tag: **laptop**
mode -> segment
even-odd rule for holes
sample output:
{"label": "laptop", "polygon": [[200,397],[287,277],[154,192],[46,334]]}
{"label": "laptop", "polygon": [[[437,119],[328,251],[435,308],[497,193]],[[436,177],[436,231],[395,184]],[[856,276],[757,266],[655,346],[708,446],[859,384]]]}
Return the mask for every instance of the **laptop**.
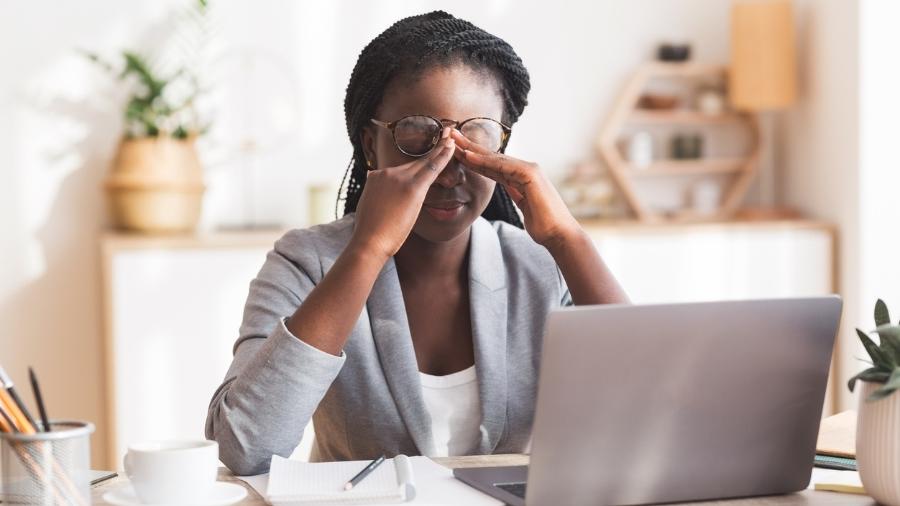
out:
{"label": "laptop", "polygon": [[631,505],[783,494],[805,489],[810,481],[831,356],[842,305],[838,296],[657,305],[586,306],[560,309],[549,313],[544,342],[529,466],[455,469],[456,478],[511,505]]}

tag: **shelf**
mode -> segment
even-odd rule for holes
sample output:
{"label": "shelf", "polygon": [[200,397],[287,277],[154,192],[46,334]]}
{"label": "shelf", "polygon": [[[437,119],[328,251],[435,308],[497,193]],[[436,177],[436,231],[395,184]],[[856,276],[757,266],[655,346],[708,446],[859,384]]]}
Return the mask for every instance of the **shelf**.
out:
{"label": "shelf", "polygon": [[[723,185],[720,204],[713,214],[715,219],[731,217],[739,207],[753,177],[759,156],[760,134],[756,116],[735,111],[727,111],[717,115],[706,115],[698,111],[688,109],[652,110],[636,108],[641,96],[650,86],[651,81],[680,80],[700,82],[721,81],[727,78],[728,69],[725,65],[694,62],[673,63],[649,62],[638,68],[626,85],[598,136],[597,147],[600,157],[606,164],[610,174],[636,218],[644,222],[694,222],[711,218],[688,215],[672,217],[649,205],[647,192],[636,187],[637,179],[658,178],[654,182],[666,177],[674,178],[689,176],[693,179],[704,177],[717,177]],[[733,125],[746,128],[752,140],[745,156],[711,157],[692,160],[659,160],[644,168],[629,165],[623,157],[621,142],[624,128],[634,129],[635,125],[642,127],[676,127],[701,128],[706,126],[723,127]],[[682,186],[690,181],[673,179],[671,183],[672,191],[683,191]]]}
{"label": "shelf", "polygon": [[640,168],[629,165],[627,170],[628,174],[635,177],[648,176],[659,176],[705,174],[731,173],[741,171],[747,160],[741,158],[714,158],[712,159],[682,160],[662,160],[654,162],[646,168]]}
{"label": "shelf", "polygon": [[645,65],[642,70],[650,77],[689,77],[724,76],[727,71],[727,67],[723,65],[689,62],[652,62]]}
{"label": "shelf", "polygon": [[743,116],[737,113],[729,112],[713,115],[705,114],[697,111],[687,110],[649,110],[637,109],[631,113],[628,119],[629,123],[646,124],[667,124],[675,125],[682,124],[698,125],[707,124],[711,125],[735,123],[740,123],[745,120]]}

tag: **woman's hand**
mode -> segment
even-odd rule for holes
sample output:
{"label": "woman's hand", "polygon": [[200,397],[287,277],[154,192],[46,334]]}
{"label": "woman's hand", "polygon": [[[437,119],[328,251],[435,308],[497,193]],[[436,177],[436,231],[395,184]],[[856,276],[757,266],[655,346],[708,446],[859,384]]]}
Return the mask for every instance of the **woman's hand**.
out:
{"label": "woman's hand", "polygon": [[456,157],[471,170],[494,180],[503,185],[524,216],[525,229],[535,241],[545,247],[554,258],[566,282],[575,304],[628,303],[628,298],[600,256],[589,237],[571,214],[557,191],[534,163],[526,162],[503,154],[491,152],[470,141],[455,130],[450,134],[457,144]]}
{"label": "woman's hand", "polygon": [[457,148],[455,156],[471,170],[496,181],[503,186],[523,214],[525,229],[534,240],[548,249],[582,235],[582,229],[570,212],[557,191],[536,164],[520,160],[501,153],[491,152],[470,141],[457,130],[453,130],[450,137],[456,141]]}
{"label": "woman's hand", "polygon": [[409,163],[393,167],[369,171],[363,192],[357,205],[355,225],[351,244],[358,246],[368,254],[381,255],[385,261],[396,253],[411,233],[422,207],[427,191],[450,160],[455,150],[455,141],[450,137],[449,128],[445,128],[440,141],[430,153]]}

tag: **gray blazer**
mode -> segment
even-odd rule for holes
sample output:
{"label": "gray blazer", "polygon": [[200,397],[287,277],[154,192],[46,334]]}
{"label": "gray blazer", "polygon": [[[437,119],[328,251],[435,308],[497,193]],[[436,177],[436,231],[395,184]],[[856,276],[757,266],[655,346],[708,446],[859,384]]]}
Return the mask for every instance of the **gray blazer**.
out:
{"label": "gray blazer", "polygon": [[[316,435],[311,458],[316,461],[367,459],[383,454],[429,455],[434,453],[429,417],[425,407],[401,289],[393,260],[388,261],[377,279],[366,304],[339,358],[317,349],[290,335],[282,319],[290,316],[329,269],[349,241],[355,219],[352,214],[329,224],[289,232],[278,240],[250,288],[232,364],[212,398],[206,424],[206,437],[220,443],[220,459],[238,475],[267,472],[272,454],[288,457],[298,444],[307,423],[312,417]],[[545,319],[550,309],[571,304],[570,294],[551,255],[523,231],[503,222],[489,222],[480,217],[472,226],[469,261],[471,318],[482,415],[480,454],[523,452],[529,441],[534,414],[537,377]]]}

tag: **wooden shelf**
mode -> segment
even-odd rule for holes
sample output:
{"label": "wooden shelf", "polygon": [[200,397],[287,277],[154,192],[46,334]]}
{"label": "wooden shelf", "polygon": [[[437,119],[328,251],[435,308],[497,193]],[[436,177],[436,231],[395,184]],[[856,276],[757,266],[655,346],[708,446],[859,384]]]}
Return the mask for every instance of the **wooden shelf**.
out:
{"label": "wooden shelf", "polygon": [[[666,110],[650,110],[637,108],[641,95],[652,80],[685,79],[691,81],[721,80],[727,76],[728,68],[723,65],[691,62],[677,63],[649,62],[638,68],[625,87],[600,132],[596,144],[600,157],[606,164],[610,174],[637,219],[646,222],[681,223],[725,219],[734,215],[753,178],[759,156],[760,136],[758,123],[754,115],[731,111],[716,115],[706,115],[698,111],[682,109]],[[620,147],[623,128],[634,124],[649,125],[695,126],[733,124],[746,126],[752,138],[751,145],[745,155],[733,158],[709,158],[694,160],[660,160],[645,168],[634,167],[624,158]],[[635,186],[636,180],[648,177],[678,177],[687,175],[702,176],[735,175],[722,182],[722,193],[718,209],[709,215],[699,216],[687,212],[674,216],[655,209],[642,199]]]}
{"label": "wooden shelf", "polygon": [[651,62],[646,64],[642,67],[642,71],[652,77],[684,77],[688,78],[718,76],[723,76],[727,73],[727,69],[726,65],[698,63],[690,62]]}
{"label": "wooden shelf", "polygon": [[728,173],[741,171],[747,160],[740,158],[711,158],[707,159],[685,160],[663,160],[657,161],[644,168],[640,168],[628,165],[628,174],[634,177],[647,176],[660,176],[706,174]]}
{"label": "wooden shelf", "polygon": [[636,109],[630,115],[628,119],[630,123],[642,124],[665,125],[703,125],[705,124],[714,125],[734,123],[741,123],[746,120],[741,114],[732,112],[713,115],[705,114],[697,111],[689,110],[654,110]]}

